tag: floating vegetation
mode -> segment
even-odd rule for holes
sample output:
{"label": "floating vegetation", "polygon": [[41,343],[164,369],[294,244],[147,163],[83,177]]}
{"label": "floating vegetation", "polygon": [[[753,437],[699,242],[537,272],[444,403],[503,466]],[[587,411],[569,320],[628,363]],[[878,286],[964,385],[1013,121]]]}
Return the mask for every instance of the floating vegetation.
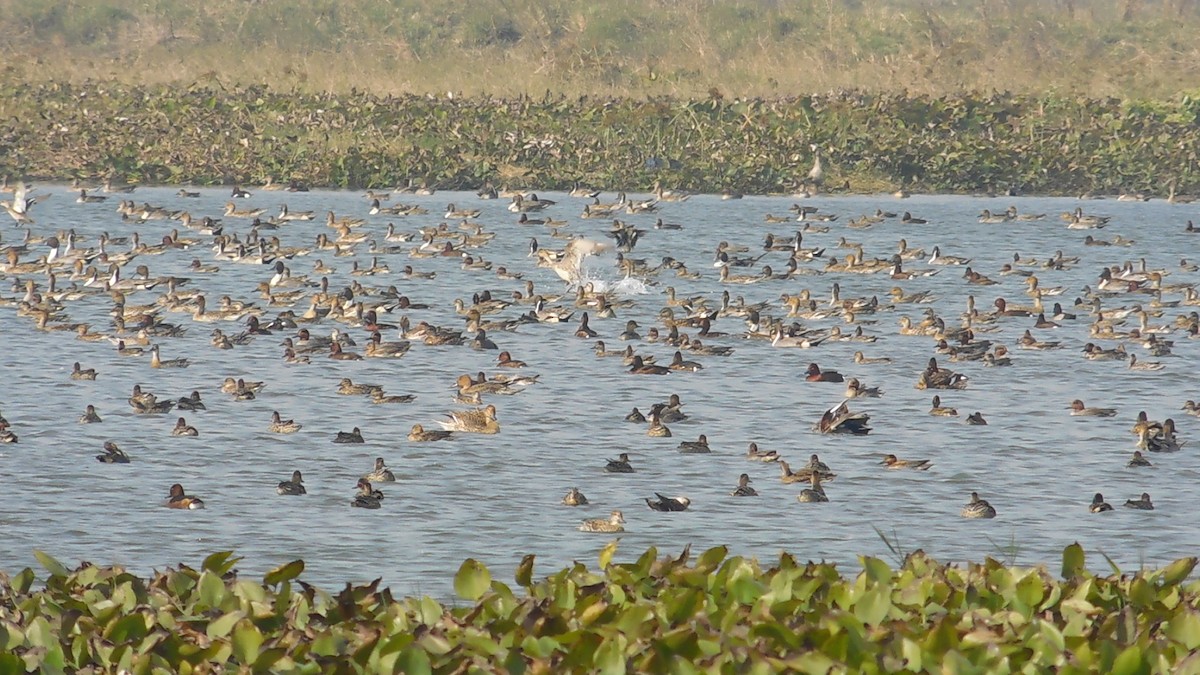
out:
{"label": "floating vegetation", "polygon": [[262,580],[241,579],[233,569],[238,560],[227,552],[210,555],[198,570],[183,566],[144,579],[118,568],[84,565],[72,571],[42,552],[36,556],[49,573],[43,588],[35,588],[35,573],[28,568],[0,583],[0,670],[54,672],[79,670],[188,673],[241,668],[257,672],[506,672],[890,672],[932,669],[957,672],[1038,671],[1141,673],[1194,669],[1200,640],[1200,582],[1187,582],[1197,559],[1182,559],[1159,570],[1101,576],[1088,572],[1078,543],[1065,549],[1060,580],[1043,568],[1011,568],[993,560],[961,566],[939,564],[918,551],[908,555],[896,570],[878,558],[862,557],[862,571],[846,577],[831,564],[801,563],[785,552],[772,568],[713,547],[692,560],[688,552],[661,558],[653,547],[631,563],[614,564],[615,541],[601,551],[598,572],[579,563],[535,581],[533,556],[527,556],[516,569],[516,592],[475,559],[465,560],[454,579],[455,592],[469,603],[449,606],[430,598],[395,598],[379,581],[329,594],[298,580],[304,562],[294,561],[267,573]]}
{"label": "floating vegetation", "polygon": [[418,184],[439,189],[477,189],[483,185],[567,190],[577,182],[612,189],[647,189],[656,181],[698,192],[785,193],[801,188],[812,163],[814,145],[822,151],[825,188],[872,192],[905,189],[943,193],[1008,192],[1059,194],[1134,192],[1165,196],[1172,187],[1181,194],[1200,190],[1200,168],[1193,148],[1200,146],[1200,101],[1185,94],[1173,102],[991,94],[936,97],[856,93],[769,99],[731,99],[715,94],[706,100],[561,97],[501,99],[280,93],[266,88],[134,87],[112,84],[36,84],[0,83],[0,136],[10,150],[0,157],[0,172],[15,177],[64,181],[104,178],[137,183],[256,184],[269,181],[349,188],[383,188]]}

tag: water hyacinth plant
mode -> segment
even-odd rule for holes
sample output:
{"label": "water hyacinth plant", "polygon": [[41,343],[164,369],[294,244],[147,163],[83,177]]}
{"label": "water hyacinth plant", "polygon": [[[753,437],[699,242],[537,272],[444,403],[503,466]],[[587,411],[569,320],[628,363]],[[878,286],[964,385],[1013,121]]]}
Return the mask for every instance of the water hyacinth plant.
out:
{"label": "water hyacinth plant", "polygon": [[294,560],[255,580],[239,578],[233,568],[238,560],[227,552],[210,555],[198,569],[183,566],[143,578],[120,569],[84,565],[72,571],[44,553],[36,554],[48,573],[41,585],[31,568],[3,578],[0,587],[0,669],[6,671],[73,672],[78,670],[188,673],[237,668],[249,672],[567,672],[917,672],[931,668],[963,673],[1031,668],[1038,671],[1134,673],[1180,671],[1198,666],[1200,582],[1188,581],[1197,559],[1182,559],[1158,570],[1102,576],[1089,572],[1078,543],[1065,549],[1060,579],[1043,568],[1013,568],[990,559],[980,564],[943,565],[915,551],[897,569],[876,558],[861,557],[862,570],[845,575],[830,564],[801,563],[785,552],[770,568],[717,547],[692,558],[689,552],[661,558],[653,547],[631,562],[615,563],[616,542],[602,549],[597,571],[578,564],[535,579],[533,555],[520,562],[513,587],[496,579],[475,559],[464,561],[453,583],[466,605],[447,605],[430,598],[396,598],[377,581],[331,594],[299,581],[304,562]]}
{"label": "water hyacinth plant", "polygon": [[440,189],[477,189],[482,185],[566,189],[579,182],[607,189],[648,189],[655,181],[699,192],[787,193],[802,186],[817,146],[823,154],[826,190],[891,191],[899,187],[930,192],[1024,192],[1066,194],[1127,191],[1167,197],[1170,185],[1181,194],[1200,189],[1200,169],[1192,149],[1200,144],[1200,101],[1184,94],[1175,100],[1144,102],[1037,95],[965,94],[934,97],[898,94],[839,93],[770,99],[639,99],[547,96],[509,99],[281,93],[266,88],[132,87],[110,84],[34,84],[0,81],[0,108],[10,149],[0,159],[0,173],[32,179],[69,181],[106,178],[137,183],[256,184],[269,180],[335,187],[387,188],[414,183]]}

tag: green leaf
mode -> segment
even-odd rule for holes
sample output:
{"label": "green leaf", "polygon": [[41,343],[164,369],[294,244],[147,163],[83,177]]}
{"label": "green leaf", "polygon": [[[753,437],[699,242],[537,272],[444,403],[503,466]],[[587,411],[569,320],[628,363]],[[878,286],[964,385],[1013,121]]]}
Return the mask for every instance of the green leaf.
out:
{"label": "green leaf", "polygon": [[218,575],[222,576],[229,572],[232,568],[242,558],[233,558],[233,551],[222,551],[213,553],[206,557],[202,564],[202,570],[210,571]]}
{"label": "green leaf", "polygon": [[302,573],[305,568],[305,564],[303,560],[295,560],[291,562],[273,569],[264,576],[264,585],[275,585],[285,581],[290,581],[296,578]]}
{"label": "green leaf", "polygon": [[919,645],[907,637],[902,639],[902,644],[901,651],[903,656],[907,661],[906,666],[908,670],[919,673],[922,669],[922,651]]}
{"label": "green leaf", "polygon": [[432,671],[432,665],[428,654],[423,649],[416,645],[411,645],[401,651],[396,662],[397,672],[405,673],[408,675],[431,675]]}
{"label": "green leaf", "polygon": [[1124,650],[1114,661],[1110,675],[1143,675],[1150,672],[1150,667],[1140,647],[1133,645]]}
{"label": "green leaf", "polygon": [[108,640],[114,643],[120,643],[133,640],[139,640],[145,636],[147,631],[146,623],[146,619],[141,613],[135,613],[123,617],[114,623],[107,636]]}
{"label": "green leaf", "polygon": [[483,564],[472,558],[468,558],[463,563],[455,576],[454,583],[455,592],[461,597],[468,600],[478,600],[489,589],[491,582],[491,574]]}
{"label": "green leaf", "polygon": [[1162,580],[1164,585],[1172,586],[1181,582],[1189,576],[1197,563],[1197,557],[1190,557],[1175,561],[1162,570]]}
{"label": "green leaf", "polygon": [[593,663],[595,670],[605,675],[623,675],[626,671],[626,662],[624,651],[623,639],[619,634],[607,638],[595,652]]}
{"label": "green leaf", "polygon": [[599,555],[599,565],[600,569],[607,569],[615,552],[616,552],[619,540],[614,539],[614,540],[608,543],[601,551]]}
{"label": "green leaf", "polygon": [[1032,612],[1036,610],[1044,598],[1044,586],[1042,580],[1037,573],[1031,572],[1017,583],[1016,594],[1016,598]]}
{"label": "green leaf", "polygon": [[437,624],[442,618],[444,611],[441,605],[435,600],[425,595],[420,601],[419,608],[419,613],[421,622],[431,626]]}
{"label": "green leaf", "polygon": [[247,619],[240,622],[234,630],[232,638],[233,655],[240,664],[251,665],[257,661],[261,646],[264,640],[263,636],[253,623]]}
{"label": "green leaf", "polygon": [[765,591],[763,584],[749,574],[745,574],[739,576],[731,582],[731,594],[738,603],[745,605],[749,605],[754,603],[762,596]]}
{"label": "green leaf", "polygon": [[728,548],[724,546],[718,546],[707,550],[698,557],[696,567],[703,571],[710,571],[720,564],[724,559],[728,553]]}
{"label": "green leaf", "polygon": [[890,584],[893,576],[891,568],[883,561],[875,557],[861,556],[860,560],[867,574],[868,578],[878,584]]}
{"label": "green leaf", "polygon": [[38,561],[51,575],[51,577],[66,577],[70,575],[70,571],[56,559],[43,551],[34,549],[33,554]]}
{"label": "green leaf", "polygon": [[241,610],[234,610],[210,622],[206,630],[207,636],[211,639],[223,639],[227,637],[233,629],[236,624],[246,616]]}
{"label": "green leaf", "polygon": [[218,576],[214,572],[205,570],[200,576],[198,585],[199,599],[202,607],[198,609],[219,609],[224,601],[226,593],[226,589],[224,581]]}
{"label": "green leaf", "polygon": [[853,608],[855,616],[866,625],[877,625],[883,622],[892,606],[889,589],[877,587],[863,594]]}
{"label": "green leaf", "polygon": [[1064,579],[1072,579],[1081,575],[1086,571],[1085,564],[1085,555],[1082,547],[1077,541],[1065,548],[1063,552],[1062,575]]}
{"label": "green leaf", "polygon": [[1166,634],[1169,638],[1183,645],[1190,652],[1200,646],[1200,617],[1194,611],[1182,611],[1170,619]]}
{"label": "green leaf", "polygon": [[262,651],[253,665],[254,672],[267,672],[288,654],[287,650],[280,648],[273,648]]}

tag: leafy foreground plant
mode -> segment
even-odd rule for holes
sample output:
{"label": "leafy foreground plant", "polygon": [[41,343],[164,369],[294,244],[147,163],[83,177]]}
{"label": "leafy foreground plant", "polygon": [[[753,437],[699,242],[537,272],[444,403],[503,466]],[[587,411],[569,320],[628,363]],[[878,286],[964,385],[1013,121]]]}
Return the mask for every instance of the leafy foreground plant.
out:
{"label": "leafy foreground plant", "polygon": [[1199,582],[1184,583],[1198,561],[1181,559],[1160,570],[1102,577],[1088,573],[1078,543],[1064,550],[1061,581],[1042,568],[1012,569],[993,560],[965,566],[942,565],[915,551],[898,570],[875,558],[861,557],[863,571],[849,579],[829,564],[801,564],[786,553],[769,569],[715,547],[691,562],[689,552],[661,559],[653,547],[632,563],[612,564],[616,542],[601,551],[599,573],[579,564],[534,582],[534,556],[526,556],[516,572],[519,596],[472,558],[464,562],[454,580],[455,592],[473,604],[449,608],[428,597],[395,599],[378,581],[330,595],[296,579],[305,567],[299,560],[270,571],[261,582],[237,578],[230,552],[211,554],[199,570],[184,566],[144,579],[120,569],[84,565],[72,572],[46,554],[36,554],[49,573],[44,588],[34,589],[35,573],[29,569],[0,580],[0,672],[41,671],[209,672],[226,669],[260,672],[647,672],[898,672],[940,668],[944,672],[997,672],[1021,669],[1111,673],[1194,672],[1200,664]]}

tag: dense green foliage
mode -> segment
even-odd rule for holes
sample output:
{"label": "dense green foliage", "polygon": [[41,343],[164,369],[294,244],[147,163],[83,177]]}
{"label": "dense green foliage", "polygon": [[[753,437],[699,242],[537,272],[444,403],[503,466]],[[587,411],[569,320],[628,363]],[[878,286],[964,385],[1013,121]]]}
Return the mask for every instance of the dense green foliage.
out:
{"label": "dense green foliage", "polygon": [[937,95],[975,89],[1025,92],[1058,91],[1103,96],[1163,97],[1195,86],[1200,69],[1200,49],[1194,39],[1200,20],[1195,0],[963,0],[958,2],[831,0],[611,0],[601,3],[570,0],[318,0],[298,4],[281,0],[150,0],[134,3],[121,0],[8,0],[0,13],[0,55],[11,78],[28,82],[114,78],[126,84],[190,83],[207,78],[244,85],[268,84],[286,89],[347,92],[353,87],[384,93],[461,91],[471,94],[539,94],[547,89],[572,94],[699,96],[713,86],[732,96],[766,96],[837,89],[904,90]]}
{"label": "dense green foliage", "polygon": [[1197,560],[1185,558],[1157,571],[1097,577],[1085,568],[1083,551],[1076,543],[1064,551],[1061,581],[1042,569],[1014,569],[993,561],[960,567],[940,565],[917,551],[895,570],[879,559],[862,558],[862,572],[846,578],[831,564],[801,564],[785,553],[770,569],[715,547],[691,561],[688,553],[660,559],[653,548],[632,563],[612,563],[616,542],[603,549],[598,573],[579,564],[535,580],[532,555],[516,570],[517,593],[475,560],[466,560],[455,577],[455,590],[469,604],[449,607],[427,597],[396,599],[376,582],[331,595],[297,580],[304,566],[299,560],[271,571],[261,582],[237,578],[230,553],[212,554],[199,570],[183,567],[143,579],[117,568],[85,566],[71,572],[44,553],[38,556],[49,573],[44,588],[35,588],[35,572],[27,569],[0,584],[0,671],[64,672],[89,667],[109,671],[192,673],[239,667],[256,672],[679,672],[917,672],[931,668],[953,673],[1035,671],[1116,673],[1193,672],[1200,662],[1200,582],[1187,582]]}
{"label": "dense green foliage", "polygon": [[387,188],[413,180],[441,189],[476,189],[486,181],[517,187],[566,188],[578,180],[605,189],[647,189],[656,178],[673,187],[712,192],[728,189],[775,194],[795,188],[812,163],[811,143],[824,148],[827,186],[849,180],[856,191],[893,190],[900,187],[939,192],[1001,191],[1011,186],[1024,192],[1074,194],[1086,191],[1142,191],[1163,196],[1175,180],[1181,192],[1197,189],[1200,101],[1186,94],[1173,101],[1141,102],[1052,96],[964,95],[935,97],[882,94],[846,94],[769,99],[708,98],[699,100],[560,97],[497,99],[353,94],[288,95],[264,88],[224,89],[47,84],[0,86],[0,139],[9,150],[0,156],[0,172],[14,176],[64,180],[105,176],[145,183],[237,183],[297,179],[319,186]]}

